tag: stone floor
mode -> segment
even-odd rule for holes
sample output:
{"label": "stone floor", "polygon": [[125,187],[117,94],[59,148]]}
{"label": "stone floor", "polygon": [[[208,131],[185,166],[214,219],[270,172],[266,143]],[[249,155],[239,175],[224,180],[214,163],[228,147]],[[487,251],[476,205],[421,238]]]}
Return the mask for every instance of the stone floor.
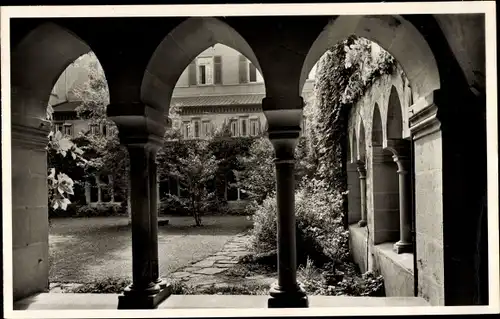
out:
{"label": "stone floor", "polygon": [[[93,310],[106,309],[110,310],[117,309],[118,299],[118,294],[75,294],[69,293],[65,294],[43,293],[19,301],[14,304],[14,310]],[[236,295],[172,295],[163,302],[157,309],[166,309],[223,308],[267,308],[267,301],[270,296],[264,295],[260,296]],[[326,307],[413,307],[431,306],[424,299],[416,297],[355,297],[333,296],[309,296],[309,308]]]}

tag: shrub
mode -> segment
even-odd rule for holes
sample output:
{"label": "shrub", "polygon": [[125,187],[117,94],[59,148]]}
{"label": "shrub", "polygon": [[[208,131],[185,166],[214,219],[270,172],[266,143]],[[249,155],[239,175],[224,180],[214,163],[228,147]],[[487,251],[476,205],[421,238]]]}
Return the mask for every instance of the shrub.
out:
{"label": "shrub", "polygon": [[159,210],[159,214],[166,215],[179,215],[183,216],[186,215],[190,215],[190,211],[188,206],[185,205],[185,201],[181,200],[181,198],[167,194],[161,201],[160,204]]}
{"label": "shrub", "polygon": [[385,296],[383,276],[369,272],[360,275],[355,265],[347,262],[341,265],[337,264],[335,267],[328,265],[323,269],[316,268],[309,258],[305,266],[300,266],[298,270],[298,278],[301,283],[308,294],[313,295],[333,295],[338,296],[342,295],[351,296]]}
{"label": "shrub", "polygon": [[[329,190],[326,183],[313,179],[298,189],[295,198],[295,207],[297,231],[297,258],[299,263],[305,263],[307,256],[319,265],[332,261],[341,262],[347,259],[349,255],[348,246],[348,232],[343,228],[342,194]],[[276,237],[277,229],[276,220],[277,214],[276,199],[274,195],[264,200],[262,205],[253,204],[254,213],[253,217],[254,227],[252,232],[251,241],[253,247],[256,252],[268,252],[276,249],[277,245]]]}
{"label": "shrub", "polygon": [[126,206],[125,204],[113,203],[102,203],[94,206],[86,205],[79,207],[76,212],[75,217],[99,217],[114,216],[118,216],[123,215],[127,213]]}

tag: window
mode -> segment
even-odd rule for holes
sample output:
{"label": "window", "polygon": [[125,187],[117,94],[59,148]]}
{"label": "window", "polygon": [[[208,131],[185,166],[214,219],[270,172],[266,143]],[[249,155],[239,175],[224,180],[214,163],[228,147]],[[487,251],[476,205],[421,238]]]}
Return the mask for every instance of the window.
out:
{"label": "window", "polygon": [[188,122],[183,122],[182,125],[182,134],[184,139],[188,139],[190,134],[190,123]]}
{"label": "window", "polygon": [[199,138],[200,136],[200,122],[197,120],[195,120],[194,123],[194,136],[195,138]]}
{"label": "window", "polygon": [[258,119],[251,119],[250,126],[250,132],[251,136],[256,136],[260,134],[260,127]]}
{"label": "window", "polygon": [[231,120],[230,124],[231,136],[233,136],[233,137],[238,135],[238,124],[237,120]]}
{"label": "window", "polygon": [[214,61],[213,57],[201,57],[203,58],[198,58],[196,62],[197,66],[197,75],[198,85],[212,85],[213,83],[213,77]]}
{"label": "window", "polygon": [[247,125],[248,119],[246,118],[242,118],[240,121],[240,136],[247,136]]}
{"label": "window", "polygon": [[249,67],[249,82],[253,83],[257,82],[257,71],[255,65],[249,61],[248,63]]}
{"label": "window", "polygon": [[90,124],[89,127],[91,134],[95,135],[100,134],[100,126],[97,124]]}
{"label": "window", "polygon": [[63,130],[63,134],[69,136],[73,137],[73,128],[72,124],[68,123],[67,123],[65,124],[64,125]]}
{"label": "window", "polygon": [[211,125],[210,121],[206,120],[204,121],[203,122],[202,128],[203,132],[203,136],[206,137],[210,137],[211,135]]}
{"label": "window", "polygon": [[102,135],[107,137],[108,135],[108,129],[107,124],[102,124]]}
{"label": "window", "polygon": [[54,123],[54,133],[58,132],[58,131],[62,133],[63,133],[63,123]]}
{"label": "window", "polygon": [[222,84],[222,57],[220,56],[214,56],[214,84]]}

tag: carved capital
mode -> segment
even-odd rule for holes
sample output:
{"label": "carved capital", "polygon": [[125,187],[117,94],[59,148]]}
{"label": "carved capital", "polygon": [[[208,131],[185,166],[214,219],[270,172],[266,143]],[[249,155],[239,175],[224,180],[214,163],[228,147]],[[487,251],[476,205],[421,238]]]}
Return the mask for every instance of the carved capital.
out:
{"label": "carved capital", "polygon": [[24,148],[36,150],[43,150],[47,147],[48,141],[48,135],[50,131],[50,127],[48,123],[40,119],[37,126],[18,124],[11,123],[11,132],[12,148]]}
{"label": "carved capital", "polygon": [[359,178],[361,179],[365,179],[366,177],[366,169],[365,162],[363,161],[358,161],[356,162],[357,168],[357,170],[359,174]]}
{"label": "carved capital", "polygon": [[268,125],[268,131],[271,135],[273,132],[290,131],[298,131],[300,134],[301,128],[300,129],[303,117],[303,100],[301,96],[290,98],[285,98],[267,97],[262,100],[262,106],[264,114],[266,117]]}
{"label": "carved capital", "polygon": [[107,114],[110,119],[115,122],[119,130],[119,134],[120,142],[128,147],[149,147],[155,149],[161,147],[166,128],[167,122],[163,112],[142,103],[129,103],[127,104],[110,104],[107,109]]}
{"label": "carved capital", "polygon": [[426,98],[418,101],[418,102],[411,106],[411,110],[414,110],[414,113],[410,115],[409,120],[410,131],[412,135],[414,140],[416,140],[433,133],[441,129],[441,123],[437,116],[438,107],[434,102],[432,98]]}

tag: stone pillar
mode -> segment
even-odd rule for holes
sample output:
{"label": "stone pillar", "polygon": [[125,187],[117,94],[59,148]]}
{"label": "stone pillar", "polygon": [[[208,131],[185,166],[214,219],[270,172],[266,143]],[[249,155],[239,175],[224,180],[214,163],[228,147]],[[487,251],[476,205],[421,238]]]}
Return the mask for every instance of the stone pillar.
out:
{"label": "stone pillar", "polygon": [[12,284],[14,301],[42,292],[49,287],[49,221],[47,201],[48,188],[47,181],[47,153],[46,148],[48,140],[49,129],[47,124],[37,119],[25,117],[26,123],[21,124],[13,116],[11,127],[11,185],[12,189],[11,216],[12,220],[10,226],[12,230]]}
{"label": "stone pillar", "polygon": [[303,102],[301,97],[295,102],[299,109],[284,109],[283,101],[267,98],[263,99],[263,108],[269,124],[268,131],[268,136],[275,150],[276,183],[277,211],[278,211],[277,228],[278,282],[272,285],[270,292],[271,297],[268,301],[268,308],[295,308],[308,306],[308,301],[304,290],[298,283],[296,277],[296,226],[294,202],[295,191],[294,170],[295,161],[294,156],[294,151],[301,130],[300,125],[302,117],[302,108]]}
{"label": "stone pillar", "polygon": [[413,248],[412,246],[411,229],[411,204],[410,183],[408,171],[409,165],[409,160],[403,156],[394,155],[393,157],[398,166],[399,188],[400,223],[400,240],[394,244],[394,251],[399,254],[404,253],[411,253]]}
{"label": "stone pillar", "polygon": [[359,174],[360,192],[360,204],[361,218],[358,223],[359,227],[364,227],[367,225],[366,206],[366,174],[365,163],[361,161],[357,161],[357,169]]}
{"label": "stone pillar", "polygon": [[127,147],[130,158],[130,197],[132,216],[132,237],[133,281],[131,285],[125,289],[123,295],[119,296],[119,309],[149,309],[154,308],[161,302],[170,295],[171,288],[160,279],[158,270],[157,205],[156,178],[157,174],[155,158],[157,151],[161,145],[163,135],[165,128],[165,123],[156,121],[163,118],[159,111],[142,104],[128,104],[124,105],[108,105],[108,116],[118,125],[120,142]]}
{"label": "stone pillar", "polygon": [[408,171],[410,167],[410,161],[408,157],[410,149],[410,141],[400,139],[396,140],[388,139],[386,148],[393,153],[393,159],[399,169],[397,170],[399,185],[399,221],[400,237],[399,241],[394,244],[394,251],[398,253],[410,253],[413,249],[412,245],[411,228],[411,186]]}

